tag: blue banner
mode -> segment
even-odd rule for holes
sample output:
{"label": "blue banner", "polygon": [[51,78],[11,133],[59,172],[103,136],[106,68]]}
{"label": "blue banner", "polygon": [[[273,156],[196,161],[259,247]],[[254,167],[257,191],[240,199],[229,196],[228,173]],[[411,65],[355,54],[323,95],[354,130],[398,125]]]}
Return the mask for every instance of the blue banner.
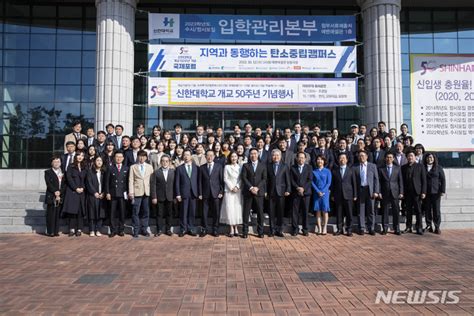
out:
{"label": "blue banner", "polygon": [[288,42],[325,42],[356,41],[356,23],[355,16],[275,16],[225,15],[193,14],[159,14],[149,13],[149,39],[189,39],[235,41],[246,41],[253,42],[257,41]]}

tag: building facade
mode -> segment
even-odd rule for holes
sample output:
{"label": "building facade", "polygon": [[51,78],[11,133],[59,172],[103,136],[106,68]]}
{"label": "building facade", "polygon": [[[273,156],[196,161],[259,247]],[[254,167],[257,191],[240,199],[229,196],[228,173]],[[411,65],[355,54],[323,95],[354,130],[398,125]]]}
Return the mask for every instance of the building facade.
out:
{"label": "building facade", "polygon": [[[386,121],[389,127],[398,128],[402,122],[411,123],[411,114],[409,56],[413,53],[474,54],[474,4],[469,1],[455,1],[447,3],[442,1],[360,0],[338,0],[331,6],[319,1],[294,1],[290,4],[280,1],[234,1],[210,4],[206,2],[113,0],[81,1],[21,1],[7,0],[0,4],[0,92],[2,112],[1,133],[1,169],[35,169],[48,167],[51,152],[61,152],[65,133],[70,132],[72,121],[81,120],[84,127],[94,126],[96,130],[103,129],[108,122],[124,124],[126,134],[133,134],[135,124],[143,122],[149,132],[155,124],[169,130],[177,122],[181,123],[186,131],[193,131],[198,123],[221,126],[228,132],[235,123],[251,122],[255,127],[270,123],[279,129],[297,122],[308,124],[319,123],[325,131],[337,126],[344,133],[352,123],[366,123],[372,127],[380,120]],[[359,106],[324,108],[294,108],[286,110],[226,108],[218,111],[204,108],[168,108],[147,106],[147,67],[148,12],[253,15],[356,15],[357,25],[359,88]],[[472,157],[474,152],[438,153],[446,167],[469,168],[473,166]],[[199,74],[204,77],[238,76],[235,74]],[[304,77],[334,77],[334,74],[317,74]],[[253,74],[248,77],[272,77],[267,74]],[[168,76],[186,76],[169,72]],[[292,77],[296,75],[277,75]]]}

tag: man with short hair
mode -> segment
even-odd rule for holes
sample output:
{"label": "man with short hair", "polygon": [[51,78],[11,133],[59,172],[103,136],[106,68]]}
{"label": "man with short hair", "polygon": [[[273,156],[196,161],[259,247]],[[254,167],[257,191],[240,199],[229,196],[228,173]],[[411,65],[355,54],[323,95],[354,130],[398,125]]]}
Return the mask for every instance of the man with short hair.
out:
{"label": "man with short hair", "polygon": [[68,166],[72,164],[74,160],[74,157],[76,153],[76,143],[72,141],[68,141],[65,146],[66,148],[66,152],[62,155],[61,160],[61,168],[64,174],[67,170]]}
{"label": "man with short hair", "polygon": [[145,127],[143,123],[140,123],[136,125],[136,133],[135,137],[139,139],[143,136],[145,135]]}
{"label": "man with short hair", "polygon": [[284,130],[284,139],[285,139],[287,143],[286,150],[291,151],[289,152],[295,153],[296,151],[296,142],[292,137],[292,132],[290,128],[288,127],[287,126]]}
{"label": "man with short hair", "polygon": [[104,151],[106,147],[106,143],[107,137],[105,132],[103,131],[98,131],[97,133],[97,137],[96,150],[97,154],[102,154]]}
{"label": "man with short hair", "polygon": [[73,142],[75,145],[77,141],[77,140],[82,139],[86,140],[87,138],[87,136],[81,133],[82,129],[82,125],[80,121],[75,121],[73,124],[72,131],[73,129],[72,133],[66,135],[64,141],[64,153],[67,153],[66,144],[69,142]]}
{"label": "man with short hair", "polygon": [[96,146],[95,145],[97,144],[97,140],[95,139],[95,135],[94,128],[90,127],[88,129],[87,127],[86,136],[87,136],[86,141],[86,146],[87,148],[92,145]]}
{"label": "man with short hair", "polygon": [[119,124],[118,123],[115,127],[115,135],[112,136],[111,139],[114,144],[116,149],[120,149],[122,148],[123,130],[123,126]]}
{"label": "man with short hair", "polygon": [[207,140],[205,135],[204,134],[204,126],[202,125],[198,125],[196,128],[196,133],[195,135],[197,139],[199,144],[203,144],[207,143]]}
{"label": "man with short hair", "polygon": [[106,139],[108,140],[112,138],[115,134],[115,127],[112,123],[108,123],[105,128],[106,130]]}
{"label": "man with short hair", "polygon": [[379,121],[377,125],[378,125],[378,137],[379,137],[383,139],[389,134],[386,131],[386,123],[383,121]]}
{"label": "man with short hair", "polygon": [[161,229],[165,226],[165,231],[168,236],[172,236],[171,227],[171,223],[173,206],[174,196],[174,186],[175,170],[171,166],[170,156],[167,154],[163,154],[160,161],[161,167],[156,169],[151,178],[151,194],[152,204],[157,205],[156,220],[157,232],[156,230],[155,237],[161,236],[163,230]]}
{"label": "man with short hair", "polygon": [[174,130],[173,139],[175,140],[177,144],[180,144],[182,134],[182,125],[180,123],[176,123],[174,126]]}
{"label": "man with short hair", "polygon": [[130,167],[132,165],[138,163],[138,153],[140,150],[141,143],[139,138],[133,138],[131,142],[131,149],[126,151],[125,154],[125,164]]}
{"label": "man with short hair", "polygon": [[300,152],[296,154],[296,163],[291,168],[290,172],[291,190],[293,196],[292,203],[293,201],[292,212],[292,236],[296,236],[299,231],[299,219],[302,218],[302,232],[304,236],[308,236],[308,216],[310,200],[311,200],[313,174],[311,166],[305,163],[306,157],[303,153]]}
{"label": "man with short hair", "polygon": [[153,172],[153,168],[150,164],[146,163],[148,156],[146,151],[140,150],[138,153],[138,163],[133,165],[130,167],[129,182],[129,197],[132,202],[133,207],[132,214],[133,235],[134,239],[138,237],[139,232],[144,236],[149,237],[150,235],[148,231],[149,217],[149,202],[151,178]]}

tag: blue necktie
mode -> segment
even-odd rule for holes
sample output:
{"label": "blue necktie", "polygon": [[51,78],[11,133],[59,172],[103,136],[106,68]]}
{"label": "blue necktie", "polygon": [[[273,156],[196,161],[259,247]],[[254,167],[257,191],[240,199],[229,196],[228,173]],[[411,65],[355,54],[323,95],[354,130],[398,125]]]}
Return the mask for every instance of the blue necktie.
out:
{"label": "blue necktie", "polygon": [[392,169],[392,167],[388,167],[388,173],[389,179],[391,177]]}

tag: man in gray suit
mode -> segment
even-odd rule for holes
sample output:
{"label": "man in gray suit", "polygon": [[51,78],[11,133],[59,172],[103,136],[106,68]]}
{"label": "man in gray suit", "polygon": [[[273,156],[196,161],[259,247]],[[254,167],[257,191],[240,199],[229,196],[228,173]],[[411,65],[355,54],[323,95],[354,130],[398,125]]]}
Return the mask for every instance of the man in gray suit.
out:
{"label": "man in gray suit", "polygon": [[359,214],[358,218],[359,222],[359,234],[364,236],[366,225],[366,215],[367,217],[367,221],[368,231],[370,235],[375,235],[375,221],[374,200],[378,198],[379,191],[379,182],[378,171],[376,165],[367,161],[368,159],[368,153],[365,151],[359,151],[359,163],[353,166],[353,170],[355,174],[357,186],[358,189],[356,190],[358,194],[356,204],[359,210]]}
{"label": "man in gray suit", "polygon": [[156,220],[157,230],[155,237],[162,235],[163,221],[165,221],[166,229],[166,233],[168,236],[172,236],[171,227],[171,222],[173,205],[174,195],[174,169],[170,169],[170,159],[169,155],[165,154],[161,157],[161,167],[157,169],[151,178],[151,194],[152,204],[157,206]]}

